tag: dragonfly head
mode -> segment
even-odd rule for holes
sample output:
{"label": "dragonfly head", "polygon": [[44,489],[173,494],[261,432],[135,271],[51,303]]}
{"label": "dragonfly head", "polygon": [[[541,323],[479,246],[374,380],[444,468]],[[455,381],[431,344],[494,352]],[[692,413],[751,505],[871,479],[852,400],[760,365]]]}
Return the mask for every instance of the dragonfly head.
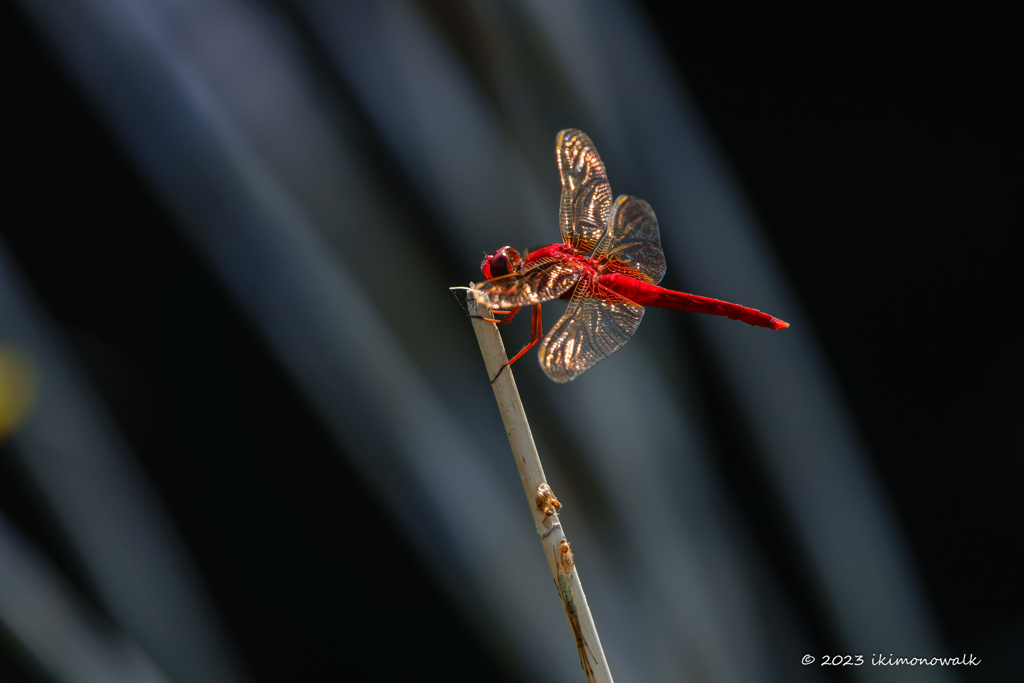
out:
{"label": "dragonfly head", "polygon": [[486,278],[489,280],[493,278],[518,272],[522,266],[522,261],[518,252],[510,246],[506,246],[499,249],[495,252],[485,257],[481,265],[481,269]]}

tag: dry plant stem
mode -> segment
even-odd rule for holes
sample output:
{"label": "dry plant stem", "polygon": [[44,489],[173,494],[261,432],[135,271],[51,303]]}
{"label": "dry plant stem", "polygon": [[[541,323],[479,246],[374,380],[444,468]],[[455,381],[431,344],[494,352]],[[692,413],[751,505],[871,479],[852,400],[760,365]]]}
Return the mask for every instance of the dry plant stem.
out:
{"label": "dry plant stem", "polygon": [[[560,505],[548,486],[540,460],[510,367],[506,367],[491,385],[493,389],[520,475],[537,531],[540,537],[557,590],[576,643],[582,665],[588,681],[605,683],[613,681],[599,638],[571,553],[557,514]],[[470,298],[468,302],[474,328],[484,359],[489,379],[494,378],[508,360],[496,324],[479,318],[491,318],[490,311]]]}

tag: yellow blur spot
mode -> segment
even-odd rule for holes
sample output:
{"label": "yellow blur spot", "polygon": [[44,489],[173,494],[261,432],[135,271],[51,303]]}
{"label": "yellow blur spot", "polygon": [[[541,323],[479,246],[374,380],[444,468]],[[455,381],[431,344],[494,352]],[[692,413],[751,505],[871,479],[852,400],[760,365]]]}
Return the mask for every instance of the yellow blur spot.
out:
{"label": "yellow blur spot", "polygon": [[16,430],[30,410],[35,401],[37,385],[37,375],[36,368],[30,357],[15,348],[0,345],[0,442]]}

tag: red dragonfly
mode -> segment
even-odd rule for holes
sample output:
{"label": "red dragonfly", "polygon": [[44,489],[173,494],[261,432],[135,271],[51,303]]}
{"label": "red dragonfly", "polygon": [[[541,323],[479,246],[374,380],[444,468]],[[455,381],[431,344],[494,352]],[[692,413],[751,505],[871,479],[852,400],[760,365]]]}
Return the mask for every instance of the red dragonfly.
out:
{"label": "red dragonfly", "polygon": [[527,253],[524,260],[514,248],[505,246],[485,258],[480,267],[488,281],[473,285],[469,291],[476,301],[506,318],[494,322],[509,322],[522,306],[533,306],[531,341],[505,365],[513,364],[542,338],[541,303],[558,297],[571,301],[564,315],[540,342],[539,361],[544,372],[555,382],[569,382],[625,344],[635,332],[648,305],[716,315],[775,330],[787,328],[790,324],[752,308],[658,287],[666,269],[657,220],[648,202],[623,194],[613,201],[605,168],[592,141],[584,132],[569,128],[558,133],[555,150],[562,186],[559,220],[562,242]]}

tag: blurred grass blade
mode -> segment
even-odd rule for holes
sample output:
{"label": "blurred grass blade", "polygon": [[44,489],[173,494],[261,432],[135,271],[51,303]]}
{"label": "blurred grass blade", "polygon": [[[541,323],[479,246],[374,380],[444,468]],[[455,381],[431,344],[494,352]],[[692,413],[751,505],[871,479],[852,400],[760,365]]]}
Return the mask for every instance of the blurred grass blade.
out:
{"label": "blurred grass blade", "polygon": [[56,680],[66,683],[168,683],[167,679],[139,649],[124,636],[103,625],[74,594],[43,556],[15,531],[7,519],[0,515],[0,601],[0,621],[28,653]]}
{"label": "blurred grass blade", "polygon": [[201,593],[199,581],[160,506],[103,407],[66,359],[55,334],[31,301],[4,248],[0,244],[0,339],[29,353],[37,367],[37,399],[34,407],[10,441],[63,527],[97,591],[119,626],[175,680],[202,683],[229,683],[241,680]]}

